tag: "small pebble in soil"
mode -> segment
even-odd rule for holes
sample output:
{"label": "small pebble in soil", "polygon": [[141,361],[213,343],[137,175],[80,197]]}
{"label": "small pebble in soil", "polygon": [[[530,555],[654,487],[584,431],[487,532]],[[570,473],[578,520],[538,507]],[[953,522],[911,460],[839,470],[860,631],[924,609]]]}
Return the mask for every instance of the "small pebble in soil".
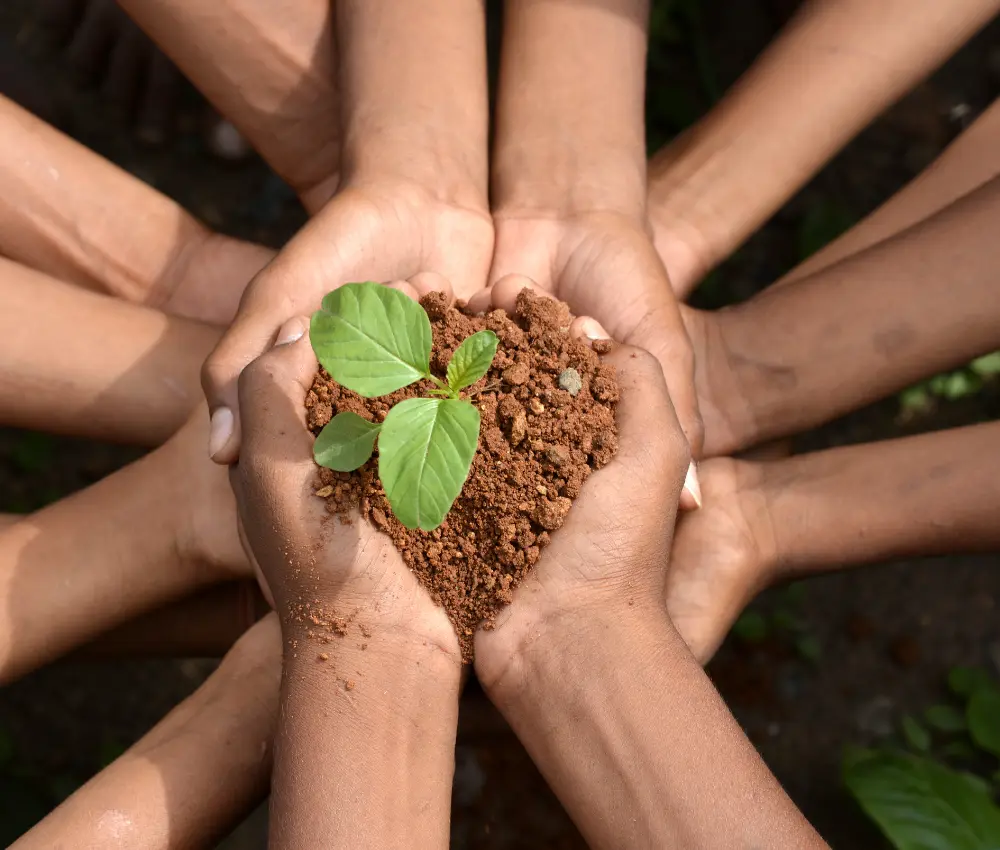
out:
{"label": "small pebble in soil", "polygon": [[[475,629],[491,627],[499,610],[511,601],[514,590],[538,560],[551,535],[563,526],[590,473],[612,460],[618,445],[615,411],[619,395],[616,370],[603,362],[595,348],[568,335],[569,315],[567,305],[526,292],[520,294],[513,317],[501,311],[475,316],[451,307],[436,293],[421,301],[431,320],[433,340],[431,367],[436,374],[444,374],[450,354],[467,337],[480,330],[491,329],[500,340],[496,356],[487,374],[469,389],[481,414],[480,442],[467,482],[443,524],[432,532],[406,529],[394,517],[377,475],[377,455],[352,474],[319,468],[316,495],[326,500],[327,511],[346,523],[355,509],[391,538],[404,562],[445,609],[459,637],[464,661],[471,662]],[[351,411],[373,422],[382,422],[393,404],[423,394],[430,385],[414,384],[387,396],[368,400],[339,386],[321,368],[305,400],[309,429],[316,435],[338,412]],[[316,616],[310,605],[303,601],[302,616]]]}
{"label": "small pebble in soil", "polygon": [[582,388],[582,380],[578,371],[571,367],[562,371],[559,376],[558,381],[559,387],[574,397],[579,393]]}

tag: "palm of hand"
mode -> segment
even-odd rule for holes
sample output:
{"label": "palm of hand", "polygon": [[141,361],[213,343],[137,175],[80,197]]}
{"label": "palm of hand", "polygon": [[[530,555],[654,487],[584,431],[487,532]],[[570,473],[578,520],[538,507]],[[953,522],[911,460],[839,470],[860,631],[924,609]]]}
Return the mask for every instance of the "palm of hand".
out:
{"label": "palm of hand", "polygon": [[767,567],[773,545],[760,500],[741,478],[742,466],[736,461],[722,457],[704,463],[699,470],[705,502],[702,508],[681,516],[676,530],[666,584],[666,604],[672,621],[698,660],[704,664],[710,659],[743,609],[768,582]]}

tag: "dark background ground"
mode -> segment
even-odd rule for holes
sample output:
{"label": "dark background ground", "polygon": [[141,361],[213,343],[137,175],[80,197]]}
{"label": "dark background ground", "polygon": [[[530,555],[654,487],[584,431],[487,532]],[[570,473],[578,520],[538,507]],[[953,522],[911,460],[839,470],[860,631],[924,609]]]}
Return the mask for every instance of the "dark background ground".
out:
{"label": "dark background ground", "polygon": [[[959,663],[1000,667],[999,557],[986,556],[899,563],[821,579],[768,596],[762,609],[797,622],[791,637],[774,635],[759,645],[731,639],[710,670],[764,758],[823,834],[837,847],[875,848],[884,846],[839,786],[839,757],[845,744],[867,742],[889,730],[904,711],[918,711],[938,697],[946,669]],[[745,298],[876,206],[932,160],[955,134],[1000,92],[1000,27],[993,25],[919,89],[863,134],[711,279],[698,298],[708,306]],[[151,726],[212,669],[208,661],[65,662],[0,691],[0,842],[5,842]],[[94,93],[79,92],[64,62],[52,56],[31,60],[48,84],[59,127],[173,197],[217,229],[279,246],[304,218],[295,200],[260,162],[226,165],[207,156],[198,131],[201,109],[195,97],[188,100],[177,137],[160,149],[145,148],[132,138],[126,121],[112,114]],[[650,142],[661,143],[703,112],[772,37],[789,3],[777,0],[707,0],[686,4],[659,31],[650,57]],[[460,735],[454,835],[456,847],[583,846],[523,753],[475,697]],[[0,510],[27,511],[87,485],[134,457],[130,451],[0,429]],[[893,399],[808,436],[810,447],[860,441],[997,417],[1000,393],[990,388],[902,427]],[[9,0],[0,11],[0,52],[9,57],[30,2]],[[240,848],[261,846],[259,828],[251,828],[239,841]]]}

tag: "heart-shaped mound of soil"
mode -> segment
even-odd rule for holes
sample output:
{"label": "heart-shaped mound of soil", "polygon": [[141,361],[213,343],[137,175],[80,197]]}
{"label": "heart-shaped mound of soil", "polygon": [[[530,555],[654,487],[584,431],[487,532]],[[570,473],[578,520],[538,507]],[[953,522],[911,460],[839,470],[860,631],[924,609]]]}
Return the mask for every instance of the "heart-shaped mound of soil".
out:
{"label": "heart-shaped mound of soil", "polygon": [[[391,538],[407,564],[447,613],[458,634],[464,661],[471,661],[473,636],[478,625],[491,626],[498,611],[511,600],[513,590],[538,560],[552,533],[560,528],[591,471],[607,464],[618,448],[615,412],[619,391],[614,367],[602,363],[597,350],[569,336],[570,313],[566,305],[524,292],[519,296],[514,317],[498,310],[478,317],[447,306],[442,296],[431,294],[421,302],[431,321],[433,340],[431,367],[433,374],[444,375],[454,349],[469,335],[486,328],[495,332],[499,340],[497,354],[486,376],[463,393],[481,412],[480,440],[467,482],[441,526],[430,532],[407,529],[394,518],[378,477],[376,457],[355,472],[341,473],[320,467],[317,495],[326,499],[328,511],[345,517],[354,507]],[[337,384],[321,368],[305,400],[309,428],[316,434],[338,413],[348,411],[380,423],[395,403],[424,394],[434,386],[425,380],[386,396],[368,400]]]}

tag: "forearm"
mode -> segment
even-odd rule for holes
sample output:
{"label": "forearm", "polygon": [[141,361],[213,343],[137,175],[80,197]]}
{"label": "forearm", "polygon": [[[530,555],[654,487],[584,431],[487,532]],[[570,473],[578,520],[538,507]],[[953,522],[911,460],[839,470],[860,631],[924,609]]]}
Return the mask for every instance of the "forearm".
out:
{"label": "forearm", "polygon": [[[77,654],[86,658],[134,658],[151,657],[211,658],[224,656],[245,632],[270,610],[254,579],[220,585],[155,610],[119,626],[82,646]],[[4,519],[0,515],[0,529]]]}
{"label": "forearm", "polygon": [[176,431],[201,398],[199,375],[201,365],[219,337],[218,330],[194,321],[168,317],[161,312],[74,287],[0,258],[0,407],[5,425],[142,445],[158,445]]}
{"label": "forearm", "polygon": [[[725,416],[738,436],[730,443],[711,445],[711,454],[725,454],[767,439],[797,433],[905,387],[922,378],[960,365],[999,346],[1000,301],[995,296],[995,272],[1000,262],[1000,243],[996,238],[996,218],[1000,208],[1000,181],[998,177],[927,220],[896,236],[811,277],[773,291],[766,291],[740,306],[715,316],[720,340],[713,348],[722,361],[704,363],[698,376],[700,396],[714,398],[729,411]],[[732,375],[740,391],[732,393],[713,383],[721,375]]]}
{"label": "forearm", "polygon": [[835,0],[815,0],[804,5],[784,31],[705,119],[657,155],[651,164],[650,211],[658,247],[670,272],[688,292],[704,274],[741,244],[859,130],[942,62],[999,11],[998,0],[962,0],[944,5],[933,0]]}
{"label": "forearm", "polygon": [[177,289],[221,288],[233,293],[233,311],[241,289],[272,255],[267,250],[211,233],[173,201],[0,96],[0,145],[6,154],[0,164],[0,253],[55,277],[131,301],[190,315],[184,304],[170,305],[170,299]]}
{"label": "forearm", "polygon": [[335,75],[336,62],[332,26],[333,14],[329,0],[220,0],[210,3],[194,0],[120,0],[123,7],[223,115],[239,127],[266,161],[298,192],[309,212],[317,212],[336,190],[339,161],[339,121]]}
{"label": "forearm", "polygon": [[172,850],[212,846],[232,829],[266,791],[271,761],[271,745],[277,713],[280,670],[280,634],[275,617],[268,619],[245,636],[206,683],[125,754],[69,798],[61,806],[12,846],[18,850],[72,846],[103,850]]}
{"label": "forearm", "polygon": [[645,220],[644,88],[648,8],[647,0],[600,0],[584,3],[566,3],[559,0],[510,0],[505,6],[504,33],[496,111],[496,136],[492,162],[493,204],[498,213],[526,210],[561,215],[608,210]]}
{"label": "forearm", "polygon": [[213,566],[185,556],[178,534],[179,513],[191,498],[189,479],[176,473],[180,464],[170,444],[82,491],[64,499],[0,531],[0,652],[0,682],[12,680],[119,624],[217,581]]}
{"label": "forearm", "polygon": [[928,167],[880,207],[844,234],[805,260],[773,285],[780,286],[807,277],[873,245],[901,232],[950,205],[959,198],[1000,174],[1000,100],[997,100]]}
{"label": "forearm", "polygon": [[378,631],[366,638],[360,629],[342,637],[331,635],[327,643],[305,634],[287,640],[271,802],[271,845],[274,849],[448,847],[450,802],[457,720],[460,667],[434,647],[388,638]]}
{"label": "forearm", "polygon": [[486,86],[485,25],[482,0],[432,0],[418,4],[397,3],[390,0],[337,0],[335,22],[338,44],[338,77],[341,92],[342,174],[345,186],[386,178],[414,183],[443,202],[475,209],[486,209],[488,99]]}
{"label": "forearm", "polygon": [[766,524],[770,555],[765,568],[779,578],[901,558],[953,553],[1000,550],[1000,526],[996,520],[1000,504],[1000,423],[993,422],[905,438],[833,449],[750,467],[743,474],[760,482],[751,488]]}
{"label": "forearm", "polygon": [[489,692],[592,848],[684,847],[701,848],[819,847],[823,845],[771,775],[663,613],[624,607],[616,616],[566,614],[552,627],[541,626],[536,639],[525,648],[506,674]]}

